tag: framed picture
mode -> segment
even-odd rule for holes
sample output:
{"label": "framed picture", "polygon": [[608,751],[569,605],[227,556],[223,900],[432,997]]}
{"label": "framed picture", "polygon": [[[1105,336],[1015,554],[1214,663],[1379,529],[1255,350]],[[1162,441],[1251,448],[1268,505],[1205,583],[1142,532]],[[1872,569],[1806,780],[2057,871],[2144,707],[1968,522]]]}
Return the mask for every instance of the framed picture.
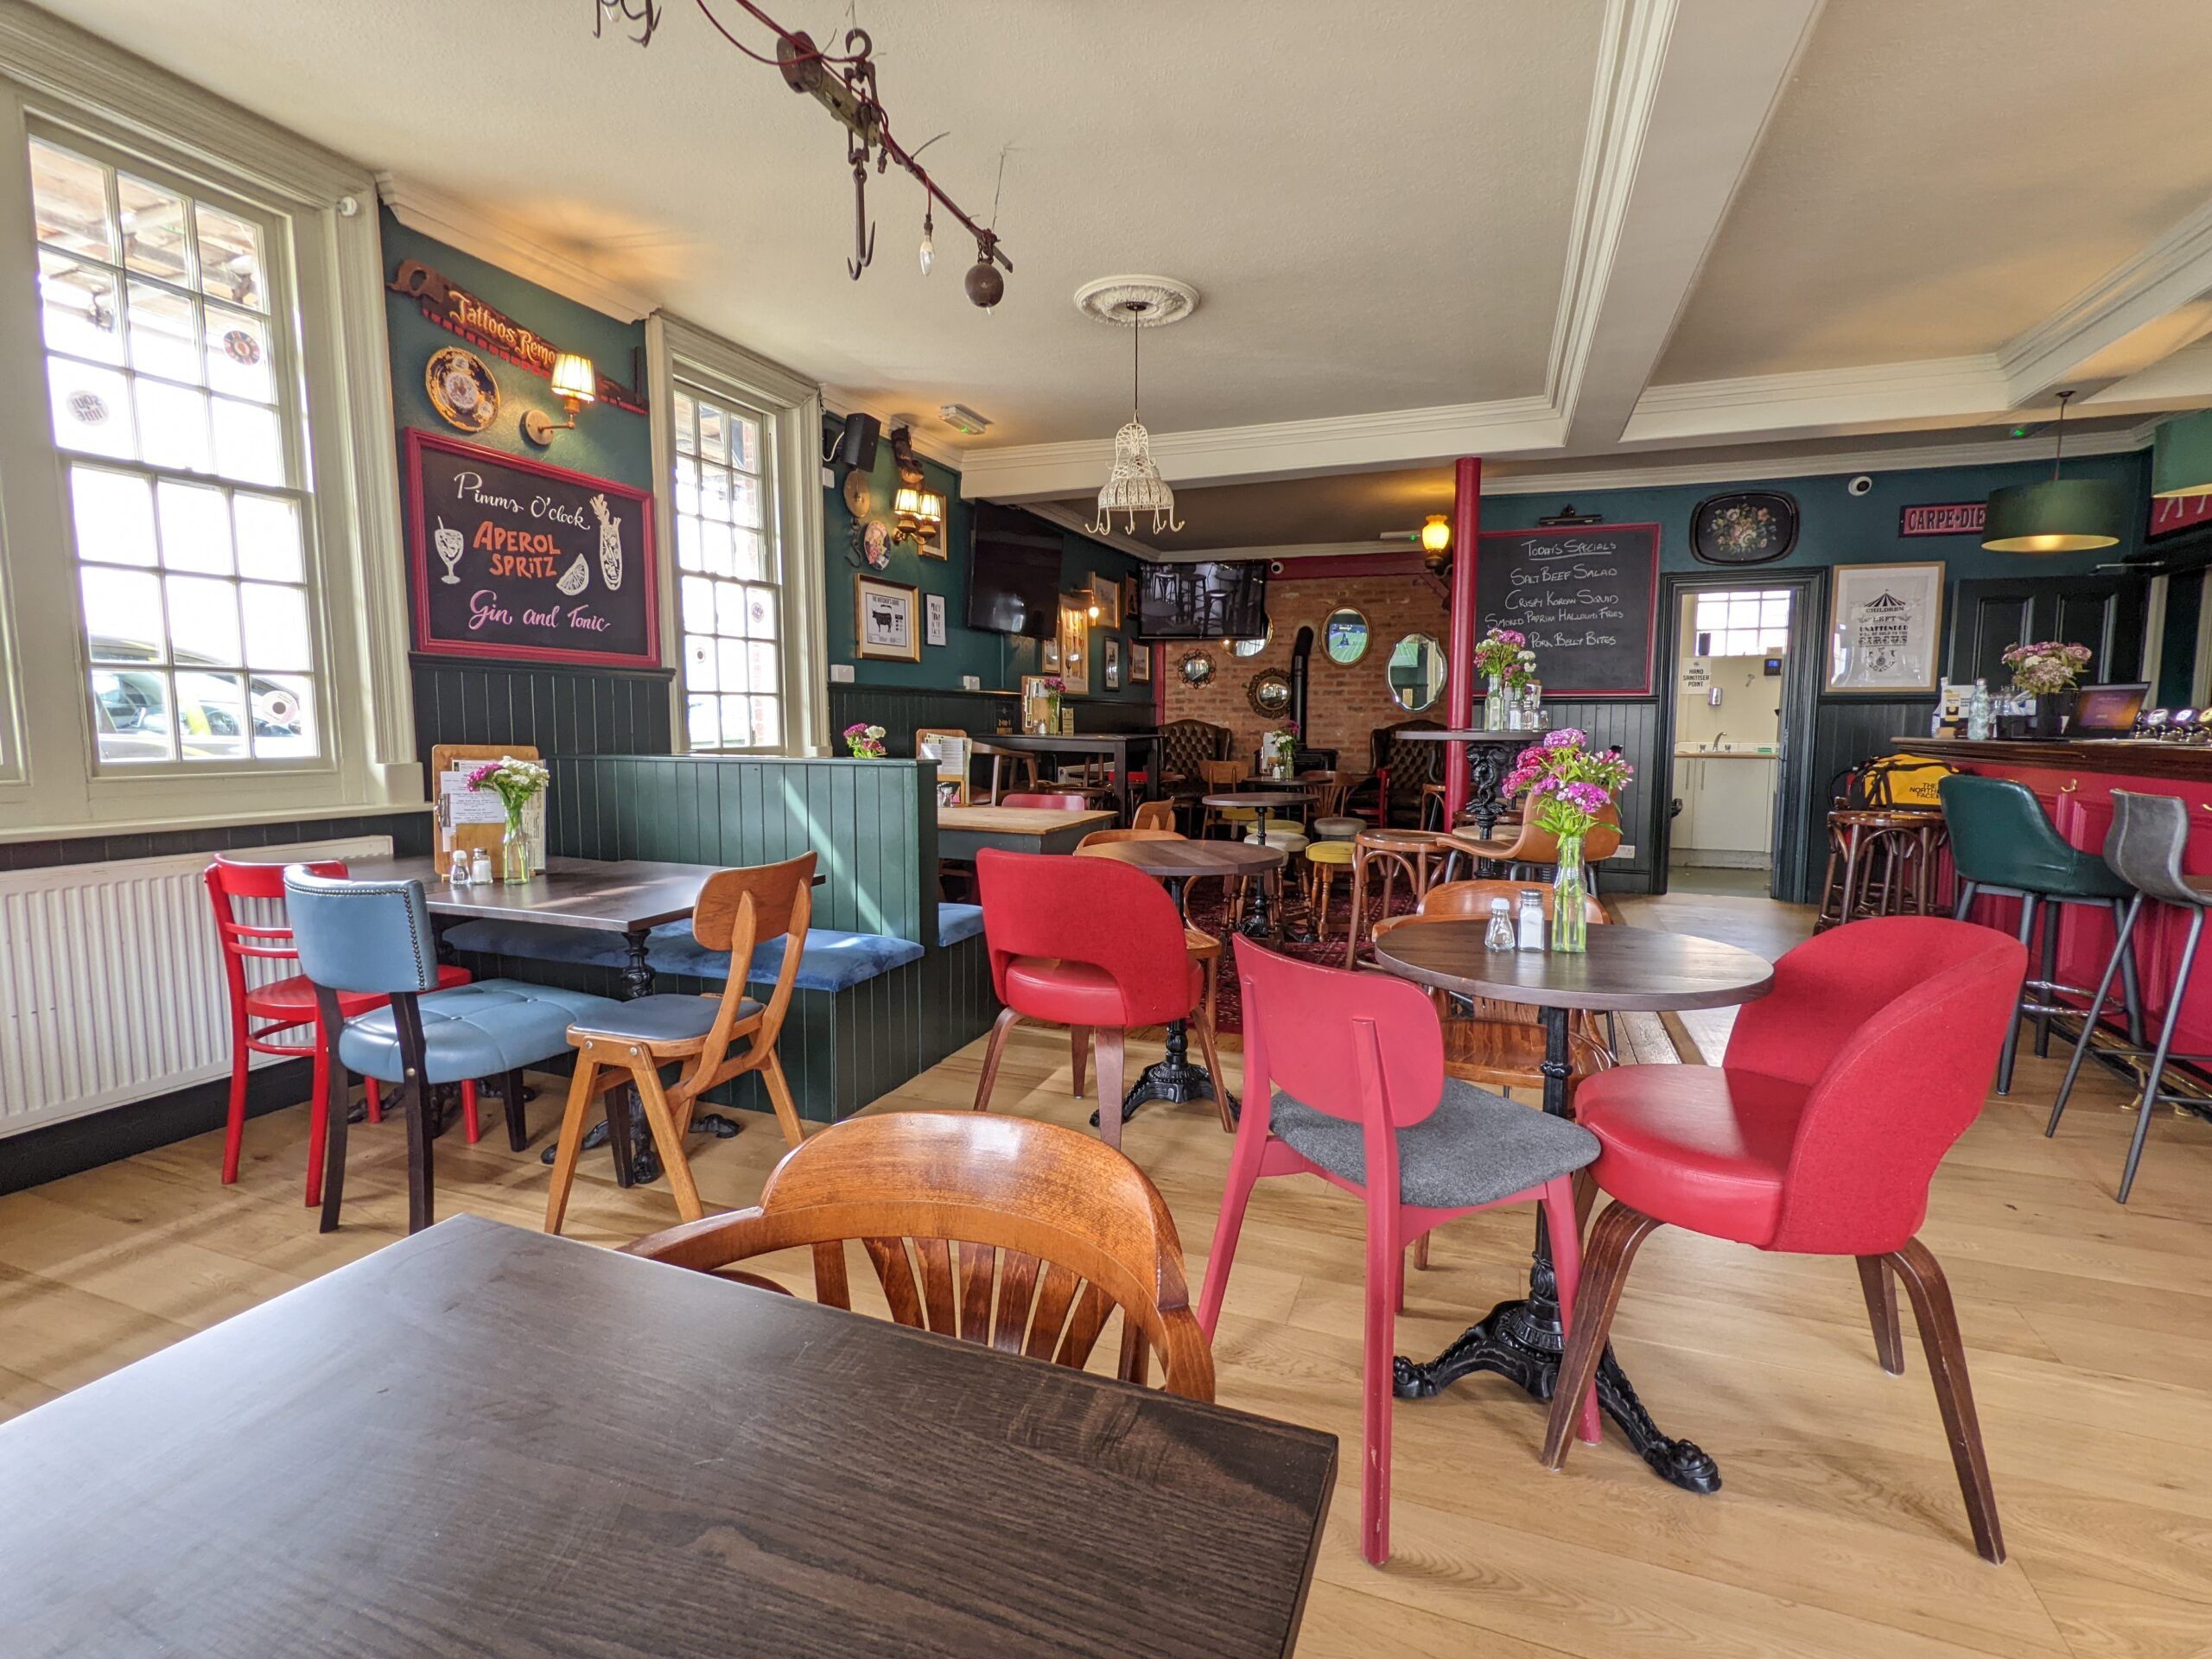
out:
{"label": "framed picture", "polygon": [[1094,571],[1090,576],[1090,590],[1100,611],[1096,626],[1104,629],[1119,629],[1122,621],[1122,590],[1120,582],[1103,578]]}
{"label": "framed picture", "polygon": [[943,594],[929,594],[925,598],[925,643],[931,646],[944,646],[948,642],[948,626],[946,601]]}
{"label": "framed picture", "polygon": [[854,610],[857,654],[861,658],[919,662],[921,654],[916,588],[912,585],[891,582],[861,573],[854,576]]}
{"label": "framed picture", "polygon": [[1103,657],[1105,690],[1116,690],[1122,688],[1122,645],[1117,636],[1109,635],[1103,642]]}
{"label": "framed picture", "polygon": [[1133,573],[1123,579],[1123,615],[1125,625],[1135,629],[1140,612],[1140,585],[1138,576]]}
{"label": "framed picture", "polygon": [[1061,669],[1061,656],[1059,642],[1056,637],[1040,641],[1039,663],[1040,674],[1058,675]]}
{"label": "framed picture", "polygon": [[1826,690],[1833,695],[1935,694],[1940,683],[1938,658],[1946,567],[1941,561],[1920,563],[1836,566],[1832,573]]}
{"label": "framed picture", "polygon": [[1133,645],[1130,652],[1129,677],[1132,683],[1147,683],[1152,680],[1153,648],[1148,645],[1138,644]]}

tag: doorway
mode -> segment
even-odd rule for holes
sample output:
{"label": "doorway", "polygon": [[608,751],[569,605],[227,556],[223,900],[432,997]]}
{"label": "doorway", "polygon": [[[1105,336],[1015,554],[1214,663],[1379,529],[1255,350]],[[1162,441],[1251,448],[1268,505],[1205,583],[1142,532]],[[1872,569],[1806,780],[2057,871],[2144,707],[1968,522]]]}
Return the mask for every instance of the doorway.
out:
{"label": "doorway", "polygon": [[1661,760],[1665,771],[1658,891],[1738,898],[1796,899],[1793,861],[1783,855],[1800,832],[1800,774],[1810,758],[1814,682],[1809,638],[1818,575],[1810,572],[1767,576],[1717,573],[1673,576],[1666,582],[1667,674],[1663,683]]}

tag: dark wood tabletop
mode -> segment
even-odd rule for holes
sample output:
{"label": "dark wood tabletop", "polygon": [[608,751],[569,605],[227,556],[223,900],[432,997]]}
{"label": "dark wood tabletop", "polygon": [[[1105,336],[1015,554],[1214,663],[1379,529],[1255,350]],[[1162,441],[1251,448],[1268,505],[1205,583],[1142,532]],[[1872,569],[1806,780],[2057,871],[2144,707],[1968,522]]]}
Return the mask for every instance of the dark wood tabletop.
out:
{"label": "dark wood tabletop", "polygon": [[1313,798],[1309,791],[1279,789],[1264,790],[1246,788],[1232,793],[1210,794],[1201,798],[1201,804],[1210,807],[1273,807],[1308,804]]}
{"label": "dark wood tabletop", "polygon": [[446,868],[428,858],[347,861],[349,874],[366,880],[417,879],[423,883],[428,908],[435,915],[452,918],[518,917],[550,925],[626,932],[691,916],[702,886],[721,867],[644,861],[598,861],[556,857],[548,859],[546,872],[524,883],[455,887],[445,880]]}
{"label": "dark wood tabletop", "polygon": [[1616,925],[1591,925],[1586,952],[1491,951],[1485,948],[1486,918],[1424,921],[1398,925],[1373,942],[1378,965],[1418,982],[1455,993],[1538,1007],[1585,1010],[1655,1012],[1726,1007],[1758,999],[1772,988],[1772,963],[1750,950],[1701,938]]}
{"label": "dark wood tabletop", "polygon": [[1102,858],[1127,864],[1153,876],[1176,880],[1215,875],[1242,875],[1252,874],[1285,863],[1286,855],[1282,848],[1230,840],[1173,840],[1160,839],[1109,842],[1078,849],[1082,856]]}
{"label": "dark wood tabletop", "polygon": [[1160,734],[1147,731],[1115,734],[1095,733],[1049,734],[997,733],[976,739],[978,746],[988,746],[1003,750],[1036,753],[1121,753],[1133,745],[1156,742]]}
{"label": "dark wood tabletop", "polygon": [[1292,1650],[1337,1466],[1335,1438],[467,1216],[445,1222],[0,1426],[0,1626],[9,1659],[266,1659],[276,1655],[627,1659],[1007,1659],[1019,1656],[1236,1659]]}
{"label": "dark wood tabletop", "polygon": [[1433,729],[1429,728],[1399,728],[1393,732],[1394,736],[1408,741],[1467,742],[1541,742],[1545,730],[1493,730],[1480,728]]}

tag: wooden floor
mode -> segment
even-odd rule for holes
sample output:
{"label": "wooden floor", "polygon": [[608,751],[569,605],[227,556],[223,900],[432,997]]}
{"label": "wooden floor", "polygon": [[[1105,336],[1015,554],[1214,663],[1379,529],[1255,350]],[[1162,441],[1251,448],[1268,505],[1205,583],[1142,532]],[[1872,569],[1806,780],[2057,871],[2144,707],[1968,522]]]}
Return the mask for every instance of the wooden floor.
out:
{"label": "wooden floor", "polygon": [[[1838,1656],[2186,1656],[2212,1651],[2212,1127],[2161,1114],[2132,1206],[2111,1201],[2129,1119],[2110,1080],[2090,1080],[2055,1143],[2040,1134],[2057,1063],[2023,1059],[2015,1100],[1994,1103],[1942,1169],[1925,1234],[1956,1290],[2012,1560],[1992,1568],[1974,1557],[1917,1343],[1902,1379],[1878,1370],[1850,1264],[1775,1258],[1662,1232],[1643,1251],[1618,1318],[1618,1349],[1662,1425],[1708,1447],[1726,1471],[1722,1493],[1697,1498],[1660,1484],[1612,1438],[1551,1477],[1538,1469],[1539,1410],[1497,1379],[1473,1379],[1437,1402],[1397,1407],[1393,1562],[1376,1571],[1357,1554],[1360,1218],[1351,1202],[1317,1183],[1266,1182],[1254,1201],[1217,1349],[1224,1402],[1326,1428],[1344,1438],[1343,1476],[1300,1650],[1312,1659]],[[295,1109],[251,1123],[241,1183],[221,1188],[213,1135],[0,1200],[0,1414],[22,1410],[394,1239],[404,1217],[399,1128],[357,1128],[346,1229],[324,1238],[300,1202],[304,1114]],[[1471,1218],[1438,1236],[1433,1271],[1413,1276],[1398,1347],[1425,1357],[1521,1282],[1530,1222],[1512,1213]],[[1206,1108],[1151,1107],[1129,1128],[1125,1146],[1167,1194],[1198,1281],[1230,1144]],[[441,1141],[441,1205],[536,1226],[546,1179],[536,1157],[558,1109],[551,1090],[532,1106],[533,1154],[511,1155],[495,1130],[475,1149]],[[1000,1081],[998,1107],[1075,1125],[1090,1109],[1069,1098],[1065,1042],[1040,1033],[1018,1038]],[[621,1193],[590,1159],[569,1224],[575,1236],[613,1244],[673,1219],[663,1187]],[[752,1118],[738,1140],[699,1143],[699,1183],[711,1203],[747,1202],[781,1147],[772,1123]],[[978,1061],[971,1047],[874,1109],[968,1105]]]}

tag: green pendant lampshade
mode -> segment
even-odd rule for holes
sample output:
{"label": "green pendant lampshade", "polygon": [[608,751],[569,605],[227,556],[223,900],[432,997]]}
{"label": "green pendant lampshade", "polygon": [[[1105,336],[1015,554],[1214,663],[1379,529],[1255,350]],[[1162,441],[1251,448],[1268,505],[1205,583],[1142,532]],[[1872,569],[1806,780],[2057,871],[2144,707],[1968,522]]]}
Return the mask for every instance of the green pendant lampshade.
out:
{"label": "green pendant lampshade", "polygon": [[2161,423],[2155,431],[2152,455],[2152,494],[2159,499],[2212,494],[2212,409],[2176,417]]}
{"label": "green pendant lampshade", "polygon": [[1997,488],[1986,499],[1983,546],[1987,550],[2037,555],[2092,550],[2117,544],[2126,523],[2126,507],[2118,487],[2107,481],[2085,478],[2066,479],[2062,476],[2063,422],[2071,390],[2058,392],[2059,410],[2053,474],[2048,480]]}
{"label": "green pendant lampshade", "polygon": [[1999,552],[2044,554],[2090,550],[2116,544],[2125,518],[2125,505],[2116,486],[2101,479],[2061,477],[1997,489],[1987,497],[1983,548]]}

